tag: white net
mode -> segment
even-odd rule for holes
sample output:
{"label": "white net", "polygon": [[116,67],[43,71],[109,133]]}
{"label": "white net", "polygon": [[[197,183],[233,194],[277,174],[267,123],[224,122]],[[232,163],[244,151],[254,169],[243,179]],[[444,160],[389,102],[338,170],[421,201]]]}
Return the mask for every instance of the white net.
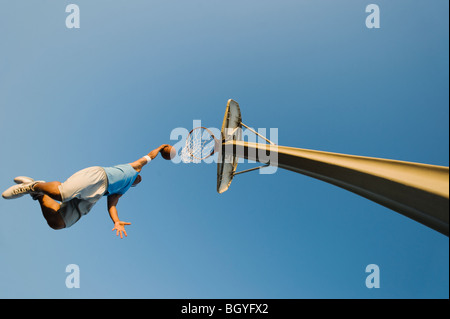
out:
{"label": "white net", "polygon": [[202,159],[205,159],[210,156],[214,153],[216,144],[214,136],[211,131],[203,127],[199,127],[192,130],[186,139],[186,143],[184,147],[181,152],[181,160],[185,163],[200,163]]}

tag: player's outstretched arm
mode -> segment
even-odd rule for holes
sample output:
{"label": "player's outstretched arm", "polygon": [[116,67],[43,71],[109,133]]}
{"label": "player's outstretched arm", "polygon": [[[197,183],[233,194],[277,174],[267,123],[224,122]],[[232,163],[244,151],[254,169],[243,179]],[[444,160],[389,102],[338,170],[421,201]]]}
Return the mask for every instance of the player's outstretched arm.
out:
{"label": "player's outstretched arm", "polygon": [[[144,156],[132,163],[130,163],[133,168],[137,171],[139,172],[143,169],[142,168],[150,161]],[[161,150],[169,144],[162,144],[162,145],[155,149],[149,152],[146,156],[147,156],[152,160],[156,157]]]}
{"label": "player's outstretched arm", "polygon": [[122,195],[118,194],[112,194],[114,195],[109,195],[107,198],[108,211],[111,218],[114,223],[114,228],[111,230],[116,230],[116,234],[118,237],[120,233],[120,238],[123,238],[123,234],[127,235],[126,231],[125,230],[125,225],[130,225],[131,223],[124,222],[119,220],[117,209],[116,207],[118,203],[119,199]]}

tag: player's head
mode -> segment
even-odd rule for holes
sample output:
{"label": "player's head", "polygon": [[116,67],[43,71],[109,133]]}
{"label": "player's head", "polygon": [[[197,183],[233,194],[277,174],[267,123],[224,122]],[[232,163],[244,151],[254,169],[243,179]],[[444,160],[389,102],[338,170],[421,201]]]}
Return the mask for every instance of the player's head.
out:
{"label": "player's head", "polygon": [[141,175],[138,175],[135,180],[131,186],[134,187],[138,185],[142,180],[142,179]]}

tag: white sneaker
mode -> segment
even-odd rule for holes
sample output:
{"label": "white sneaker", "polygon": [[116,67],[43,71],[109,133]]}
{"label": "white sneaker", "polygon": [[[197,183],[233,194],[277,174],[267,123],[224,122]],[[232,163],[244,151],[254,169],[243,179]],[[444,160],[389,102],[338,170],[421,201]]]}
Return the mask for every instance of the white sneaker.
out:
{"label": "white sneaker", "polygon": [[[14,182],[18,184],[34,182],[34,179],[30,177],[24,176],[19,176],[15,178],[14,177]],[[39,192],[30,192],[30,196],[31,196],[33,200],[37,200],[44,195],[43,193]],[[45,181],[40,181],[43,182]]]}
{"label": "white sneaker", "polygon": [[15,178],[14,177],[14,182],[18,184],[27,183],[33,182],[34,180],[34,179],[29,177],[23,176],[19,176]]}
{"label": "white sneaker", "polygon": [[12,186],[2,193],[2,197],[6,199],[13,199],[18,198],[24,195],[29,193],[34,192],[34,187],[37,183],[44,182],[42,181],[32,181],[34,182],[24,183]]}

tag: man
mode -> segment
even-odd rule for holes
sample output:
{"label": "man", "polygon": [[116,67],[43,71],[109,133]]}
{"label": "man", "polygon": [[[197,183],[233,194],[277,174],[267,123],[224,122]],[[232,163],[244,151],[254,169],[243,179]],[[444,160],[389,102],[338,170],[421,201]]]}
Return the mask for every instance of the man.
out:
{"label": "man", "polygon": [[139,174],[144,166],[156,157],[168,144],[164,144],[132,163],[119,165],[112,167],[89,167],[75,173],[63,183],[56,181],[50,182],[36,181],[31,178],[22,176],[17,177],[13,180],[18,184],[11,187],[2,193],[2,197],[6,199],[13,199],[29,193],[33,199],[39,202],[44,217],[51,229],[61,229],[70,227],[78,221],[82,216],[87,214],[101,197],[107,196],[107,205],[109,214],[114,224],[112,231],[116,230],[116,235],[123,239],[123,234],[127,235],[124,225],[131,225],[119,219],[116,207],[121,196],[127,192],[130,187],[135,186],[141,182],[142,178]]}

